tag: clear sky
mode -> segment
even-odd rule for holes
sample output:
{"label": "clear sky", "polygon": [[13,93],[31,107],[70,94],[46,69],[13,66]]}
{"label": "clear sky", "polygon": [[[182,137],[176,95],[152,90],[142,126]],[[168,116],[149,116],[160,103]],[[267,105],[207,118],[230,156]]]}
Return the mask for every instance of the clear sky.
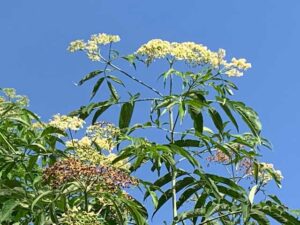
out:
{"label": "clear sky", "polygon": [[83,56],[69,54],[66,50],[68,44],[72,39],[88,38],[90,34],[103,32],[121,35],[122,42],[118,45],[123,52],[131,53],[141,44],[153,38],[160,38],[172,41],[193,41],[205,44],[212,49],[226,48],[229,56],[246,57],[252,64],[253,68],[241,79],[237,80],[240,90],[235,97],[244,101],[258,112],[263,124],[263,133],[273,144],[274,152],[264,151],[264,159],[274,163],[278,169],[282,170],[284,177],[282,190],[270,184],[270,189],[292,208],[300,208],[299,180],[300,162],[299,132],[300,122],[299,114],[300,104],[300,74],[298,66],[300,62],[300,0],[253,0],[249,1],[233,0],[188,0],[184,1],[174,0],[83,0],[53,0],[49,1],[33,0],[1,0],[0,5],[0,26],[1,30],[0,41],[0,87],[15,87],[19,93],[27,95],[31,100],[30,108],[41,115],[44,121],[57,112],[67,113],[82,104],[87,104],[90,87],[79,88],[74,85],[84,74],[98,67]]}

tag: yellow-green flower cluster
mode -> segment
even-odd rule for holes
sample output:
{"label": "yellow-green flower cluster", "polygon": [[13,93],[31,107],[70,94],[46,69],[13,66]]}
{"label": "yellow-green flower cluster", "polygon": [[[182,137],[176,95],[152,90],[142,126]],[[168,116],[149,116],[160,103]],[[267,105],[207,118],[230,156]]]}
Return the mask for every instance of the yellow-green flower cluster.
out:
{"label": "yellow-green flower cluster", "polygon": [[63,131],[68,129],[76,131],[83,127],[84,123],[85,123],[84,120],[74,116],[74,117],[63,115],[57,114],[55,115],[54,115],[52,120],[50,120],[49,124],[50,126],[55,127]]}
{"label": "yellow-green flower cluster", "polygon": [[151,40],[147,43],[141,46],[136,52],[136,54],[144,56],[147,56],[151,61],[154,59],[159,58],[163,58],[170,54],[171,48],[170,42],[159,39],[154,39],[152,40]]}
{"label": "yellow-green flower cluster", "polygon": [[[263,162],[259,164],[259,169],[258,176],[265,185],[267,183],[274,178],[273,177],[271,174],[273,174],[276,178],[277,180],[281,181],[283,178],[281,171],[275,169],[273,164],[265,163]],[[254,172],[255,171],[251,172],[254,173]]]}
{"label": "yellow-green flower cluster", "polygon": [[96,34],[92,35],[88,41],[86,42],[83,40],[76,40],[71,42],[68,48],[69,51],[72,52],[81,51],[85,51],[89,59],[93,61],[99,61],[101,60],[100,49],[99,45],[106,45],[111,43],[118,42],[120,41],[120,37],[117,35],[111,35],[103,33],[99,33],[101,34]]}
{"label": "yellow-green flower cluster", "polygon": [[85,136],[85,138],[84,136],[81,140],[75,139],[74,139],[70,141],[66,141],[65,143],[66,147],[73,148],[73,147],[76,148],[81,148],[85,149],[92,148],[92,142],[89,138]]}
{"label": "yellow-green flower cluster", "polygon": [[95,34],[91,36],[91,41],[93,41],[97,44],[102,45],[104,45],[115,42],[119,42],[120,41],[120,37],[117,35],[111,35],[103,33],[99,33],[101,34]]}
{"label": "yellow-green flower cluster", "polygon": [[23,113],[21,109],[28,106],[29,102],[28,98],[26,96],[18,95],[16,93],[15,89],[11,88],[4,88],[2,89],[1,90],[1,94],[4,96],[0,96],[0,116],[13,116],[17,117],[22,115]]}
{"label": "yellow-green flower cluster", "polygon": [[99,221],[97,214],[93,212],[88,212],[80,210],[76,208],[72,208],[74,209],[71,209],[65,213],[63,213],[60,219],[61,223],[59,224],[70,225],[99,225],[103,224]]}
{"label": "yellow-green flower cluster", "polygon": [[75,139],[71,140],[73,141],[68,141],[65,143],[67,148],[73,148],[75,151],[75,157],[84,162],[87,162],[93,164],[91,165],[112,166],[116,168],[127,170],[129,169],[130,165],[126,160],[121,160],[114,164],[112,164],[113,160],[118,156],[114,153],[110,153],[107,155],[102,154],[96,150],[93,146],[93,140],[86,136],[79,140]]}
{"label": "yellow-green flower cluster", "polygon": [[93,41],[89,40],[86,45],[86,49],[85,47],[86,53],[88,57],[91,61],[100,61],[101,59],[99,51],[99,47],[97,43]]}
{"label": "yellow-green flower cluster", "polygon": [[117,141],[116,143],[115,139],[120,133],[120,129],[116,127],[112,124],[104,122],[101,122],[94,125],[89,126],[87,129],[87,134],[93,141],[95,143],[102,149],[104,149],[110,151],[117,145]]}
{"label": "yellow-green flower cluster", "polygon": [[195,64],[204,64],[209,63],[213,66],[216,67],[223,63],[225,55],[225,50],[221,49],[217,52],[213,52],[203,45],[192,42],[185,42],[179,43],[175,42],[171,43],[170,42],[158,39],[154,39],[143,45],[136,51],[136,54],[147,57],[151,61],[157,58],[163,58],[167,56],[171,56],[175,58],[173,59],[187,61],[188,63]]}
{"label": "yellow-green flower cluster", "polygon": [[74,41],[73,41],[69,44],[68,51],[72,52],[81,51],[79,50],[84,50],[86,47],[86,43],[82,40],[76,40]]}
{"label": "yellow-green flower cluster", "polygon": [[231,62],[225,64],[225,74],[226,74],[230,77],[234,76],[238,77],[243,75],[243,71],[245,71],[251,68],[251,64],[246,61],[246,59],[242,58],[240,59],[232,58]]}
{"label": "yellow-green flower cluster", "polygon": [[169,56],[174,59],[180,61],[185,61],[192,65],[210,65],[214,69],[218,69],[223,72],[229,76],[242,76],[244,71],[251,68],[251,64],[244,59],[239,59],[233,58],[229,64],[225,59],[226,53],[224,49],[220,49],[216,52],[209,50],[206,46],[192,42],[184,42],[180,43],[174,42],[172,43],[164,40],[158,39],[154,39],[143,45],[134,53],[141,56],[145,56],[148,62],[152,62],[154,59],[164,58]]}
{"label": "yellow-green flower cluster", "polygon": [[83,138],[79,140],[77,139],[73,139],[72,141],[68,141],[65,143],[67,148],[74,148],[75,152],[75,154],[80,160],[85,162],[89,162],[96,165],[99,164],[101,164],[103,161],[103,155],[99,154],[93,147],[92,144],[92,140],[91,140],[87,137],[83,137]]}
{"label": "yellow-green flower cluster", "polygon": [[247,69],[251,68],[251,64],[249,63],[247,63],[246,59],[243,58],[239,59],[233,58],[231,62],[232,65],[237,68],[241,70],[247,70]]}
{"label": "yellow-green flower cluster", "polygon": [[16,97],[17,95],[16,94],[16,90],[13,88],[4,88],[2,89],[4,93],[7,97],[12,99]]}
{"label": "yellow-green flower cluster", "polygon": [[41,122],[35,122],[31,124],[31,128],[35,130],[37,129],[41,129],[45,128],[46,124],[45,124]]}
{"label": "yellow-green flower cluster", "polygon": [[182,60],[186,61],[191,64],[210,64],[215,68],[219,67],[224,61],[225,54],[225,50],[221,48],[218,52],[214,52],[210,51],[207,47],[200,44],[197,44],[193,42],[183,42],[181,43],[171,43],[171,50],[170,55],[171,55],[177,60]]}
{"label": "yellow-green flower cluster", "polygon": [[21,95],[17,95],[16,90],[13,88],[4,88],[2,89],[4,96],[5,97],[1,97],[0,103],[3,102],[9,101],[10,102],[14,102],[18,104],[19,106],[24,107],[28,106],[29,104],[29,99],[25,96]]}

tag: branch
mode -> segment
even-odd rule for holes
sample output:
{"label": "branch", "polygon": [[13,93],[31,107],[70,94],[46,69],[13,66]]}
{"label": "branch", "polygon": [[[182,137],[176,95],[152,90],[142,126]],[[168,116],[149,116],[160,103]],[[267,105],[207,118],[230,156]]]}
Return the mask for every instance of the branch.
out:
{"label": "branch", "polygon": [[140,80],[133,76],[128,73],[115,65],[103,58],[102,59],[102,60],[113,68],[117,70],[126,76],[142,85],[147,88],[149,89],[161,97],[165,96],[164,95],[154,88]]}
{"label": "branch", "polygon": [[197,225],[201,225],[206,224],[210,222],[221,218],[224,217],[231,215],[237,214],[243,212],[240,210],[238,211],[233,212],[226,214],[210,219],[206,220],[203,222],[202,222],[199,224]]}

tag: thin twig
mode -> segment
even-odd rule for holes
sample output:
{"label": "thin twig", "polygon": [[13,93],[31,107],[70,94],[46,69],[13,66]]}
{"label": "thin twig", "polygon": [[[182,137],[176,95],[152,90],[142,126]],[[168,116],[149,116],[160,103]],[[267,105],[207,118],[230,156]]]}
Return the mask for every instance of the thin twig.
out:
{"label": "thin twig", "polygon": [[144,82],[140,80],[134,76],[131,75],[117,66],[111,63],[111,61],[108,61],[102,57],[102,60],[106,63],[113,68],[117,70],[126,76],[142,85],[145,87],[149,89],[161,97],[165,96],[164,95],[154,88]]}
{"label": "thin twig", "polygon": [[237,214],[243,212],[241,210],[239,211],[237,211],[225,214],[211,219],[206,220],[203,222],[202,222],[199,224],[197,225],[201,225],[206,224],[210,222],[221,218],[224,217],[231,215]]}

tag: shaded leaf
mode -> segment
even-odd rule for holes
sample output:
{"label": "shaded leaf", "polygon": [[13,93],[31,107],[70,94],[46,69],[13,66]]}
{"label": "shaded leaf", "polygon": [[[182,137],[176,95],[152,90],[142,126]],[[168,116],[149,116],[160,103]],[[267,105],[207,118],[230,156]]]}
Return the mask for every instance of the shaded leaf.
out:
{"label": "shaded leaf", "polygon": [[129,127],[133,112],[134,108],[134,103],[126,102],[128,103],[124,103],[122,106],[119,118],[119,126],[121,129]]}
{"label": "shaded leaf", "polygon": [[190,105],[188,112],[189,110],[189,113],[193,121],[194,128],[196,132],[196,135],[197,133],[202,134],[203,130],[203,118],[202,113],[198,110],[191,106]]}
{"label": "shaded leaf", "polygon": [[99,79],[94,86],[91,94],[90,100],[94,98],[94,97],[98,91],[105,78],[106,77],[103,77]]}

